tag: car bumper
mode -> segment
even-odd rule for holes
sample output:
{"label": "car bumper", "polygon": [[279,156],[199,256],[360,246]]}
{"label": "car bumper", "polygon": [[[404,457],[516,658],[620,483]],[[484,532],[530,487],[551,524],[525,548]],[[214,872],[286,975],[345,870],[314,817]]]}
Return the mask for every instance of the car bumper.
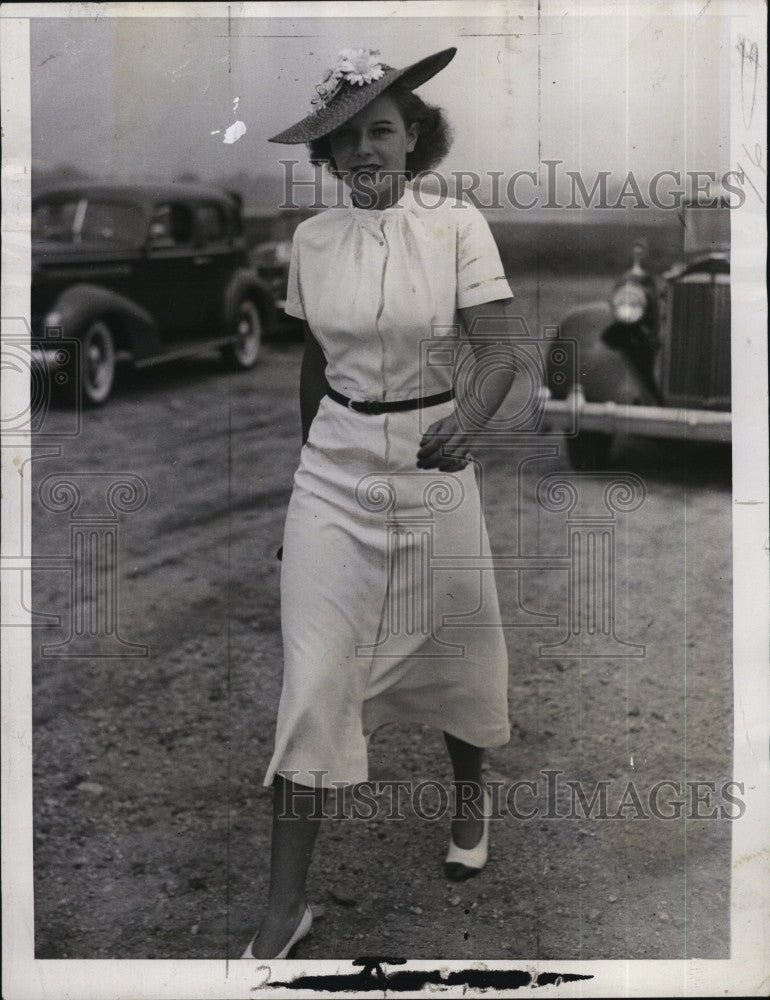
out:
{"label": "car bumper", "polygon": [[598,432],[610,434],[622,432],[662,438],[683,439],[731,443],[731,412],[682,408],[628,405],[611,402],[595,403],[586,401],[582,392],[575,392],[565,400],[546,399],[543,406],[544,424],[549,429],[574,433],[575,426],[579,432]]}

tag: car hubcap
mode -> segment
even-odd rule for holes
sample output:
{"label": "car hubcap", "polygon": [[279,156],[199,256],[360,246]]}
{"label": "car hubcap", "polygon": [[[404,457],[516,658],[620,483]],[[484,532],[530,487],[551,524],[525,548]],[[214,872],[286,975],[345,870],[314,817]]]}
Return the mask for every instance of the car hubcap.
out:
{"label": "car hubcap", "polygon": [[249,364],[256,360],[260,346],[261,332],[259,315],[255,306],[250,302],[243,302],[240,307],[236,330],[236,342],[235,347],[240,363]]}
{"label": "car hubcap", "polygon": [[92,400],[100,401],[109,394],[114,376],[114,357],[110,332],[100,324],[96,324],[90,331],[84,346],[84,389]]}
{"label": "car hubcap", "polygon": [[103,342],[93,342],[89,345],[88,354],[89,368],[88,366],[89,384],[95,388],[99,388],[104,384],[107,373],[106,358],[105,348]]}

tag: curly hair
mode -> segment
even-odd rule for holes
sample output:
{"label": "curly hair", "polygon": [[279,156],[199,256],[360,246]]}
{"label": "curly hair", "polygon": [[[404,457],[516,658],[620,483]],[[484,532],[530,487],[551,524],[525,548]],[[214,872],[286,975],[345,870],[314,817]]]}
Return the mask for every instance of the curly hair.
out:
{"label": "curly hair", "polygon": [[[388,96],[393,99],[407,128],[416,123],[420,127],[414,151],[406,154],[406,176],[410,180],[417,175],[436,166],[448,154],[453,138],[451,126],[442,108],[428,104],[406,87],[396,82],[379,96]],[[331,149],[331,137],[327,135],[308,143],[311,165],[325,164],[332,175],[339,176]]]}

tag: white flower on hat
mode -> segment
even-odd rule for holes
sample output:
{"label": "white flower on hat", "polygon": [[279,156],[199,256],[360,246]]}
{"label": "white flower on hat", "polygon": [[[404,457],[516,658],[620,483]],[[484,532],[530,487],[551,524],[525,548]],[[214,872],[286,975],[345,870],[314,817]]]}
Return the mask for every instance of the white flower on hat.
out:
{"label": "white flower on hat", "polygon": [[384,74],[385,66],[378,57],[380,50],[358,49],[343,49],[338,53],[336,65],[327,71],[323,79],[315,88],[317,96],[310,102],[318,109],[327,107],[337,94],[344,82],[354,85],[363,86],[381,78]]}
{"label": "white flower on hat", "polygon": [[362,49],[344,49],[338,55],[337,68],[349,83],[361,86],[372,82],[383,77],[384,69],[382,62],[378,58],[379,50]]}

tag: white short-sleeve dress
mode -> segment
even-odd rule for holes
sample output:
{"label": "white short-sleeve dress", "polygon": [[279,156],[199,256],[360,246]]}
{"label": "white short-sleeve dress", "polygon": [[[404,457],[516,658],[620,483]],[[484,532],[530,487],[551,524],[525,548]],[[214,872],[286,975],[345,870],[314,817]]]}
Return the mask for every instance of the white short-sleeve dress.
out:
{"label": "white short-sleeve dress", "polygon": [[[416,453],[427,426],[453,411],[454,401],[424,408],[373,415],[354,411],[325,396],[302,451],[286,519],[281,570],[281,603],[284,673],[273,754],[263,783],[270,784],[277,772],[302,785],[321,786],[366,781],[368,737],[385,722],[430,724],[479,747],[501,746],[510,740],[507,701],[508,662],[474,464],[455,474],[416,468]],[[494,240],[482,214],[468,203],[437,199],[407,186],[401,200],[385,211],[335,207],[298,225],[294,236],[286,312],[307,322],[327,358],[326,378],[333,389],[354,400],[407,400],[451,389],[458,336],[462,328],[458,309],[512,296]]]}

